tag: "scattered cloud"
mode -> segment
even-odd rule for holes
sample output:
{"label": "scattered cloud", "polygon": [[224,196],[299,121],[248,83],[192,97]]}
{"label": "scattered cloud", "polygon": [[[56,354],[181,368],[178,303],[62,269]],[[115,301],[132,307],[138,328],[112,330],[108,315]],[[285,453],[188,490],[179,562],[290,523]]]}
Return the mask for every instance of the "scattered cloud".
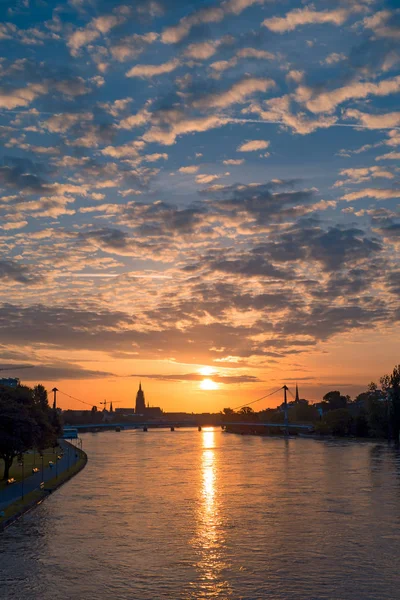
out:
{"label": "scattered cloud", "polygon": [[289,12],[283,17],[274,17],[265,19],[262,24],[271,31],[282,34],[293,30],[300,26],[318,24],[332,24],[338,26],[342,25],[347,19],[350,13],[347,9],[340,9],[321,11],[317,11],[307,7],[303,9],[295,9]]}
{"label": "scattered cloud", "polygon": [[197,173],[199,169],[199,166],[197,165],[191,165],[187,166],[184,166],[179,168],[178,170],[180,173],[191,174]]}
{"label": "scattered cloud", "polygon": [[246,152],[259,151],[265,149],[269,147],[270,143],[269,141],[261,140],[252,140],[247,142],[246,142],[241,145],[237,148],[237,151],[242,152]]}
{"label": "scattered cloud", "polygon": [[161,37],[163,43],[168,44],[177,44],[189,36],[192,28],[220,22],[229,14],[238,15],[242,13],[245,9],[258,4],[264,4],[264,0],[226,0],[217,5],[199,9],[182,18],[177,25],[166,27],[163,31]]}
{"label": "scattered cloud", "polygon": [[149,65],[139,64],[130,69],[126,74],[127,77],[131,77],[150,78],[152,77],[170,73],[177,69],[180,65],[180,61],[177,59],[172,59],[170,61],[156,65]]}
{"label": "scattered cloud", "polygon": [[226,90],[207,94],[193,101],[193,107],[203,109],[216,108],[225,108],[234,104],[241,103],[256,93],[265,92],[275,86],[275,82],[271,79],[263,78],[245,78],[239,81],[238,81]]}

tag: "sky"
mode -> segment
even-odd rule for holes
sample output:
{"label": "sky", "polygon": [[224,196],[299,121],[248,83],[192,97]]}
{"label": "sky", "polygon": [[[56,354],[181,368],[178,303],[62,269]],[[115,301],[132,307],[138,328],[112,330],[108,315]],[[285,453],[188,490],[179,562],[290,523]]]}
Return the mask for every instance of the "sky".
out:
{"label": "sky", "polygon": [[[180,1],[46,0],[1,0],[0,7],[0,365],[3,376],[19,376],[23,382],[60,388],[59,406],[77,409],[111,399],[115,407],[132,406],[140,379],[149,403],[170,411],[205,412],[245,404],[286,383],[292,391],[298,381],[301,396],[316,402],[331,388],[354,396],[398,363],[400,272],[399,260],[400,226],[400,10],[396,1],[364,0],[318,0],[314,3],[266,0]],[[253,407],[261,409],[282,401],[275,396]],[[30,365],[34,368],[19,370],[10,366]]]}

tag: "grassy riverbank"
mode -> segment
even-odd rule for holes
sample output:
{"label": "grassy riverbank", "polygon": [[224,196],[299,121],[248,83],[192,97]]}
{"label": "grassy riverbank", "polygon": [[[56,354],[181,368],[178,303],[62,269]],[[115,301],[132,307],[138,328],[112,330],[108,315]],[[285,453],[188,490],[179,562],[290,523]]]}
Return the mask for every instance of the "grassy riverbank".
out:
{"label": "grassy riverbank", "polygon": [[69,469],[62,471],[59,475],[46,482],[44,490],[36,490],[28,494],[22,499],[17,500],[8,506],[4,511],[4,516],[0,516],[0,531],[7,527],[24,514],[39,504],[53,492],[84,468],[87,462],[87,456],[85,452],[79,449],[74,447],[74,451],[78,453],[79,457],[76,463],[72,465]]}
{"label": "grassy riverbank", "polygon": [[[10,478],[14,478],[16,483],[22,481],[24,472],[24,479],[32,475],[32,469],[37,468],[41,471],[42,463],[42,459],[38,452],[29,451],[23,454],[24,464],[23,469],[16,457],[10,469]],[[55,462],[57,457],[61,451],[60,445],[54,448],[48,448],[43,451],[43,461],[44,467],[48,466],[49,461]],[[4,469],[4,461],[0,459],[0,476],[2,476]],[[0,481],[0,492],[8,484],[4,481]]]}

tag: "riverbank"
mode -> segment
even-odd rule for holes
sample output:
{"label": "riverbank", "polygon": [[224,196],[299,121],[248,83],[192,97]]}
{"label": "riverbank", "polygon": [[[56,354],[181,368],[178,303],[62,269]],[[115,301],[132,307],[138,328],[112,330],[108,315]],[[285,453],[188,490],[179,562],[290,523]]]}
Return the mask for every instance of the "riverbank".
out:
{"label": "riverbank", "polygon": [[46,498],[83,469],[87,462],[87,454],[82,450],[65,441],[61,442],[74,453],[76,460],[71,466],[68,461],[64,464],[64,468],[59,472],[57,476],[45,479],[43,489],[40,484],[21,498],[9,503],[1,512],[5,515],[0,517],[0,532],[4,530],[25,514],[43,502]]}
{"label": "riverbank", "polygon": [[[36,473],[42,470],[42,465],[48,466],[50,461],[51,462],[55,463],[62,450],[62,446],[58,445],[56,447],[46,448],[43,452],[43,457],[36,451],[31,450],[22,454],[23,463],[16,458],[15,458],[9,472],[9,478],[14,479],[14,484],[21,484],[22,480],[27,480],[35,472],[34,469],[37,469]],[[8,489],[7,482],[3,480],[0,483],[0,498],[2,490]],[[4,461],[0,459],[0,475],[2,475],[4,470]]]}

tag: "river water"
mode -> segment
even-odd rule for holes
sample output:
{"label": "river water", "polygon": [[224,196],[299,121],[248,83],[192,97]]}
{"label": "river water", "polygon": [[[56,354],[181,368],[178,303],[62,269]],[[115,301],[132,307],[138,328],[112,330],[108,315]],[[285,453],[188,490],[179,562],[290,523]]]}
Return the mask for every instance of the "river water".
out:
{"label": "river water", "polygon": [[394,600],[400,598],[400,454],[383,443],[365,443],[238,436],[211,429],[198,430],[108,432],[83,435],[83,447],[90,457],[87,467],[40,506],[0,535],[0,598],[6,600],[75,600],[241,599],[306,600],[317,599]]}

